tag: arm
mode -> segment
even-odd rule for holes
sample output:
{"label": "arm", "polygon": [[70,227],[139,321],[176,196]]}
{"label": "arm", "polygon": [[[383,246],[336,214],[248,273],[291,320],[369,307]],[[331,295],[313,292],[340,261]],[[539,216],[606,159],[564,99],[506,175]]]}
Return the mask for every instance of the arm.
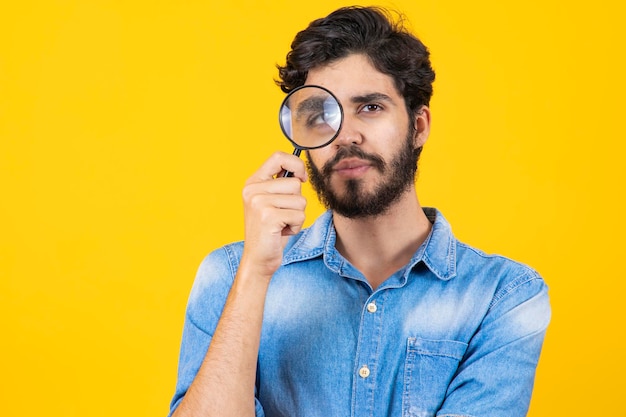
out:
{"label": "arm", "polygon": [[453,380],[449,386],[444,403],[437,415],[438,417],[461,416],[497,417],[506,415],[520,417],[526,415],[531,397],[535,373],[546,329],[550,319],[550,306],[545,283],[536,273],[532,272],[519,277],[495,296],[487,314],[478,330],[471,340],[466,353]]}
{"label": "arm", "polygon": [[[304,210],[306,202],[300,191],[301,182],[306,180],[304,165],[300,159],[284,153],[276,153],[247,181],[243,191],[245,226],[245,240],[243,253],[235,278],[203,361],[193,381],[172,416],[176,417],[221,416],[255,416],[255,401],[254,394],[257,360],[266,292],[272,275],[281,264],[284,246],[288,237],[299,232],[304,221]],[[274,178],[283,168],[294,173],[294,178]]]}

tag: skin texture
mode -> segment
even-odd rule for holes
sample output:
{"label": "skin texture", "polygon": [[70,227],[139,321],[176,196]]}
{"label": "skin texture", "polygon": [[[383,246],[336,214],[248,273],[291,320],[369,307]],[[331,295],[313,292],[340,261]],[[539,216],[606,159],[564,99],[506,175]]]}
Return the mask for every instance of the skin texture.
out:
{"label": "skin texture", "polygon": [[[254,390],[256,366],[266,292],[273,273],[279,267],[287,237],[301,231],[305,216],[306,201],[301,192],[301,184],[308,179],[304,161],[292,155],[280,152],[274,154],[247,180],[243,190],[245,237],[244,249],[240,265],[217,328],[201,368],[175,413],[175,417],[192,416],[254,416]],[[410,139],[415,147],[423,145],[429,135],[430,111],[424,106],[414,120],[410,120],[402,97],[396,90],[390,77],[377,71],[363,55],[351,55],[329,65],[311,70],[305,83],[322,85],[333,91],[344,105],[345,119],[341,133],[331,145],[309,152],[310,163],[322,168],[345,148],[358,147],[367,154],[378,155],[387,165],[404,146],[411,122],[415,129]],[[412,180],[382,214],[350,218],[335,213],[334,222],[337,233],[337,249],[355,266],[362,271],[374,289],[391,274],[405,265],[430,232],[430,224],[420,207]],[[349,196],[349,183],[358,184],[360,194],[366,199],[377,193],[389,180],[390,170],[381,172],[371,161],[353,155],[333,161],[327,185],[340,199]],[[294,172],[293,178],[283,178],[279,175],[285,170]]]}

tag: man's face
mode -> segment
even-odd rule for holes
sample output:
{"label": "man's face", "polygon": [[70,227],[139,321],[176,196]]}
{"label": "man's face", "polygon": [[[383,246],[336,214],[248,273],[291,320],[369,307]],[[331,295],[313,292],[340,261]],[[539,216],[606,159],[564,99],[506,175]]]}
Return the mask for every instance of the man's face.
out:
{"label": "man's face", "polygon": [[342,104],[344,111],[344,121],[339,135],[331,145],[308,152],[308,166],[311,182],[320,199],[328,208],[345,217],[354,218],[380,215],[409,192],[413,192],[416,161],[415,148],[422,145],[427,135],[427,129],[415,130],[416,121],[409,119],[403,98],[397,91],[391,77],[376,70],[364,55],[354,54],[327,66],[311,70],[305,83],[324,86],[334,93]]}

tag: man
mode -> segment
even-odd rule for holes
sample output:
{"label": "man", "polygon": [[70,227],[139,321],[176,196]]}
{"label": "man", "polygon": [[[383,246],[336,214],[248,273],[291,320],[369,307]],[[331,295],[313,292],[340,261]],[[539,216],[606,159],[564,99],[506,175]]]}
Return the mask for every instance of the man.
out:
{"label": "man", "polygon": [[[211,253],[203,262],[190,295],[181,350],[177,388],[171,406],[173,416],[262,416],[323,417],[374,416],[523,416],[527,412],[536,367],[550,313],[546,285],[534,270],[506,258],[485,254],[456,240],[441,212],[419,206],[414,181],[419,155],[429,133],[433,72],[426,47],[378,8],[342,8],[314,22],[296,36],[284,67],[279,68],[281,87],[286,93],[303,84],[324,86],[334,93],[344,107],[344,122],[337,139],[328,146],[307,152],[307,167],[298,157],[276,152],[247,180],[243,192],[245,215],[245,241],[228,245]],[[308,229],[303,230],[305,201],[299,187],[309,179],[328,210]],[[293,172],[293,177],[283,178],[283,171]]]}

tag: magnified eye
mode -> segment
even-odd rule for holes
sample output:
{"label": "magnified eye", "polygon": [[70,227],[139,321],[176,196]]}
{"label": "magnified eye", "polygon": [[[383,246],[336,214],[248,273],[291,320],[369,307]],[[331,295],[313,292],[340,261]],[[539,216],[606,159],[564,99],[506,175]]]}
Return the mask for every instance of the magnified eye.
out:
{"label": "magnified eye", "polygon": [[298,150],[313,149],[328,145],[335,137],[340,129],[343,118],[343,112],[340,104],[335,96],[323,87],[311,85],[304,85],[290,92],[281,105],[279,120],[283,132]]}
{"label": "magnified eye", "polygon": [[312,113],[308,118],[307,116],[306,124],[307,128],[313,128],[320,125],[326,124],[326,123],[323,112]]}

